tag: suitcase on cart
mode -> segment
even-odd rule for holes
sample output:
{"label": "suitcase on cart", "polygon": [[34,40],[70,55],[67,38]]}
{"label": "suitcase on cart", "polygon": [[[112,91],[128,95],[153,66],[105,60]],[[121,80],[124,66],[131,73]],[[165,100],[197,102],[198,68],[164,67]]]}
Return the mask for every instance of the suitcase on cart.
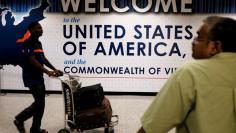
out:
{"label": "suitcase on cart", "polygon": [[[80,102],[75,102],[76,98],[74,97],[79,95],[74,95],[74,93],[78,91],[76,90],[81,88],[81,82],[78,81],[80,80],[73,77],[70,75],[68,75],[69,78],[64,80],[60,79],[62,84],[62,90],[64,98],[65,113],[64,128],[58,131],[58,133],[70,133],[75,130],[81,132],[84,130],[88,130],[97,128],[104,127],[104,133],[114,133],[114,131],[113,127],[118,124],[118,115],[113,115],[111,105],[109,100],[104,96],[103,101],[102,99],[101,105],[96,103],[100,100],[95,100],[95,102],[90,101],[90,105],[89,106],[85,106],[75,105],[79,103],[81,104],[81,100],[86,102],[86,98],[81,97],[77,100]],[[97,97],[102,97],[102,95],[90,95],[94,98],[91,99],[97,99]],[[99,83],[94,86],[99,87]],[[81,106],[78,110],[77,106]],[[94,107],[90,106],[92,105],[96,105]]]}
{"label": "suitcase on cart", "polygon": [[89,109],[95,107],[101,106],[103,102],[104,98],[104,93],[102,85],[100,83],[98,84],[93,85],[77,88],[79,89],[76,89],[73,95],[74,95],[75,110],[78,111]]}
{"label": "suitcase on cart", "polygon": [[108,99],[104,97],[104,99],[101,106],[96,107],[89,109],[83,110],[76,113],[75,120],[76,124],[78,129],[85,130],[97,128],[102,127],[108,127],[110,122],[111,122],[112,114],[112,109],[110,103]]}

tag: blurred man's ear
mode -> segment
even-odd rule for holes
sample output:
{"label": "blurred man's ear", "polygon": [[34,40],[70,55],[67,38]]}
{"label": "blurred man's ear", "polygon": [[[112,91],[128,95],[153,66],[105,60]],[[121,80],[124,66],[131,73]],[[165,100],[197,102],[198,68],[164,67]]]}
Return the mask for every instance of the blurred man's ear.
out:
{"label": "blurred man's ear", "polygon": [[212,56],[217,54],[221,52],[222,52],[222,43],[219,41],[211,41],[209,44],[209,52],[211,56],[212,54]]}

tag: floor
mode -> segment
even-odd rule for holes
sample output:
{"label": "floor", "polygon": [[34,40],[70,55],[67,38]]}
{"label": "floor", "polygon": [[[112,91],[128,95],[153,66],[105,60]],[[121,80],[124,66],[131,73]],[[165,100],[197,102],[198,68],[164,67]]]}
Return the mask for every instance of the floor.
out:
{"label": "floor", "polygon": [[[114,127],[115,133],[136,133],[140,126],[141,126],[140,122],[140,118],[144,111],[150,103],[154,97],[152,96],[107,96],[111,103],[113,110],[113,112],[119,116],[119,124]],[[22,110],[27,106],[30,105],[33,100],[31,94],[0,94],[0,129],[1,133],[18,133],[15,127],[13,124],[14,116]],[[51,94],[46,96],[46,106],[44,115],[42,123],[42,128],[46,129],[51,133],[56,133],[64,127],[64,114],[63,110],[64,108],[63,99],[62,95],[58,94]],[[84,131],[84,133],[103,133],[104,129],[102,127],[97,129]],[[31,119],[25,122],[25,126],[28,132],[31,125]],[[168,133],[175,133],[175,131],[173,130]]]}

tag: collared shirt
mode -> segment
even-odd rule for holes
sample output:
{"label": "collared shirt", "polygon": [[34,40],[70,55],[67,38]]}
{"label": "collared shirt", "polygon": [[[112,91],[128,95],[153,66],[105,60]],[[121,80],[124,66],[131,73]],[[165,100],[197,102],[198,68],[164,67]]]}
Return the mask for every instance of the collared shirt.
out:
{"label": "collared shirt", "polygon": [[24,44],[24,49],[23,47],[22,51],[25,57],[24,58],[25,60],[21,65],[23,73],[23,79],[25,87],[29,87],[34,85],[38,85],[44,83],[43,72],[38,70],[36,67],[29,63],[29,58],[32,56],[34,56],[37,61],[42,65],[45,63],[45,58],[44,53],[43,51],[41,42],[37,39],[33,38],[29,38]]}
{"label": "collared shirt", "polygon": [[216,55],[209,59],[196,60],[186,63],[173,74],[168,80],[142,117],[141,122],[144,129],[147,133],[166,133],[175,126],[177,133],[236,133],[236,53],[229,53],[225,52]]}

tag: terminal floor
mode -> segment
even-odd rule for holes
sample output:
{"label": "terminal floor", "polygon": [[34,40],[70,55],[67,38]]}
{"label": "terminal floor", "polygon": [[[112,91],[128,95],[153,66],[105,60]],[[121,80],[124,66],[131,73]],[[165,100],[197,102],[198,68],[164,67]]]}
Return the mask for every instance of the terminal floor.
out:
{"label": "terminal floor", "polygon": [[[115,96],[107,96],[111,103],[113,110],[113,114],[119,115],[119,124],[114,127],[115,133],[136,133],[140,126],[141,126],[140,122],[140,118],[145,110],[148,106],[154,97],[155,96],[131,96],[127,95],[121,96]],[[15,127],[13,124],[14,116],[22,110],[27,106],[31,104],[33,100],[31,94],[15,94],[17,93],[4,94],[0,93],[0,133],[18,133]],[[55,133],[64,127],[64,103],[62,95],[58,94],[51,94],[46,96],[46,106],[44,116],[42,122],[42,128],[47,129],[51,133]],[[99,129],[87,130],[82,133],[103,133],[103,128],[97,128]],[[32,119],[30,119],[24,123],[28,133],[31,125]],[[172,129],[169,133],[176,133]]]}

